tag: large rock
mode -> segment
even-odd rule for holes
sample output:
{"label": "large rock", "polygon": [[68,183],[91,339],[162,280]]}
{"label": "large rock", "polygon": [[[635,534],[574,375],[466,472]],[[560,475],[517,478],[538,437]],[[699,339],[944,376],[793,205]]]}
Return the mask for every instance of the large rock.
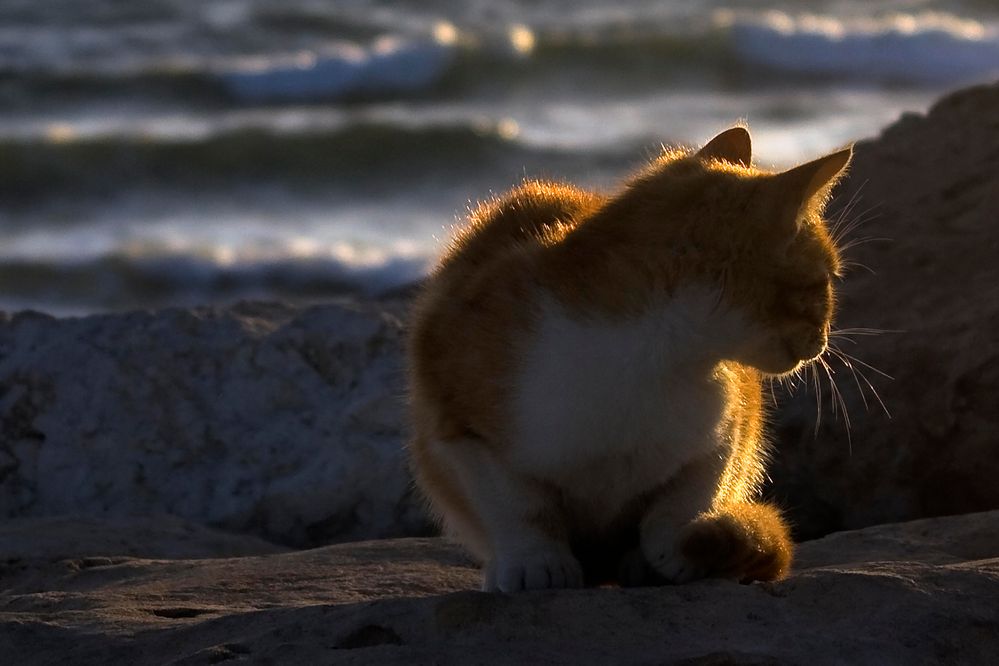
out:
{"label": "large rock", "polygon": [[702,581],[682,586],[623,590],[612,588],[499,595],[474,592],[479,573],[452,547],[437,539],[411,539],[336,545],[309,551],[225,559],[163,560],[114,557],[113,546],[102,548],[103,558],[86,557],[90,551],[63,554],[63,559],[38,558],[16,548],[0,547],[0,640],[8,664],[208,664],[231,660],[279,664],[346,663],[369,664],[477,663],[836,664],[920,664],[993,663],[999,644],[999,511],[879,527],[835,535],[801,546],[798,567],[785,582],[741,585],[725,581]]}
{"label": "large rock", "polygon": [[780,410],[771,492],[788,508],[801,538],[841,529],[921,517],[999,508],[999,300],[999,84],[966,90],[941,100],[926,116],[906,115],[875,140],[859,143],[849,177],[837,193],[835,211],[853,203],[845,221],[866,220],[846,237],[863,243],[847,250],[847,258],[870,269],[855,267],[842,284],[840,328],[866,327],[892,331],[875,336],[861,335],[839,343],[844,350],[892,377],[892,381],[857,362],[850,362],[868,377],[892,417],[887,416],[863,378],[856,380],[842,362],[829,358],[851,420],[850,443],[844,420],[831,412],[829,384],[822,372],[821,422],[816,430],[816,391],[807,383]]}
{"label": "large rock", "polygon": [[244,304],[228,309],[169,310],[60,320],[29,312],[5,319],[0,327],[0,516],[171,514],[234,531],[253,532],[279,542],[302,545],[348,539],[419,533],[426,525],[408,491],[409,482],[401,452],[403,378],[400,362],[401,324],[381,308],[337,305],[299,309],[278,305]]}

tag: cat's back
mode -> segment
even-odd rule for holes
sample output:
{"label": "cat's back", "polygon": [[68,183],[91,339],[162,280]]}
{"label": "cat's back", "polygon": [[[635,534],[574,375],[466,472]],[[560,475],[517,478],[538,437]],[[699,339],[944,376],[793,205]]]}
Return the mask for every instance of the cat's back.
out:
{"label": "cat's back", "polygon": [[525,250],[556,243],[600,207],[604,201],[602,196],[566,184],[542,181],[527,181],[503,196],[481,203],[472,211],[466,224],[459,229],[431,279],[431,292],[445,287],[449,277],[459,278],[463,283],[493,262]]}
{"label": "cat's back", "polygon": [[410,382],[417,423],[424,423],[440,437],[466,435],[470,423],[479,431],[497,430],[505,417],[494,406],[505,403],[501,394],[507,389],[517,341],[535,318],[537,293],[535,274],[537,254],[565,237],[603,204],[603,197],[571,186],[552,182],[528,181],[504,196],[482,204],[471,213],[468,223],[459,230],[446,253],[426,282],[415,303],[410,326]]}

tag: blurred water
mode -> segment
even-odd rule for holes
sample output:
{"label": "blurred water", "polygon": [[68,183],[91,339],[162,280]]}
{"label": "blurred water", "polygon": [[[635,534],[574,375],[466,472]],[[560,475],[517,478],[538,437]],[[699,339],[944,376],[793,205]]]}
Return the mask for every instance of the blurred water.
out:
{"label": "blurred water", "polygon": [[0,5],[0,308],[28,307],[63,313],[266,297],[312,300],[355,291],[379,292],[420,277],[455,218],[472,202],[530,175],[570,179],[598,187],[610,185],[664,143],[699,143],[739,119],[750,122],[760,163],[782,166],[876,132],[905,110],[923,110],[946,89],[999,76],[999,9],[994,2],[903,0],[891,2],[730,2],[621,0],[614,2],[443,1],[407,2],[292,0],[147,0],[127,4],[110,0],[1,0]]}

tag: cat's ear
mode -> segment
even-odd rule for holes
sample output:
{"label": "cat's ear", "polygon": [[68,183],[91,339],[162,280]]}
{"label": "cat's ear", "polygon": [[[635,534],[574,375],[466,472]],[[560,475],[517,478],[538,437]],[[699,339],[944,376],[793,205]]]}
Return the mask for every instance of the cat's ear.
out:
{"label": "cat's ear", "polygon": [[794,168],[776,176],[787,196],[797,201],[800,205],[804,205],[821,192],[825,191],[837,182],[843,173],[852,156],[852,145],[846,148]]}
{"label": "cat's ear", "polygon": [[749,167],[751,163],[751,138],[747,129],[741,126],[729,129],[717,135],[697,152],[695,156],[704,160],[717,159],[727,161],[731,163]]}
{"label": "cat's ear", "polygon": [[774,180],[777,187],[776,193],[781,211],[778,216],[793,234],[799,230],[802,223],[802,212],[814,206],[820,213],[826,202],[826,195],[834,184],[839,180],[852,156],[852,147],[848,147],[776,175]]}

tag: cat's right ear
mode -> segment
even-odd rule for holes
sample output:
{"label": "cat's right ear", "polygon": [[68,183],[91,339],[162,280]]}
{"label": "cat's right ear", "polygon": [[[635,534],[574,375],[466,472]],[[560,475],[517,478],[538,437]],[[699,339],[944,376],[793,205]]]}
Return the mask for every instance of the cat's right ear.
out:
{"label": "cat's right ear", "polygon": [[741,126],[729,129],[717,135],[695,154],[697,158],[708,160],[715,159],[727,161],[734,164],[740,164],[745,167],[749,167],[751,163],[751,138],[747,129]]}

